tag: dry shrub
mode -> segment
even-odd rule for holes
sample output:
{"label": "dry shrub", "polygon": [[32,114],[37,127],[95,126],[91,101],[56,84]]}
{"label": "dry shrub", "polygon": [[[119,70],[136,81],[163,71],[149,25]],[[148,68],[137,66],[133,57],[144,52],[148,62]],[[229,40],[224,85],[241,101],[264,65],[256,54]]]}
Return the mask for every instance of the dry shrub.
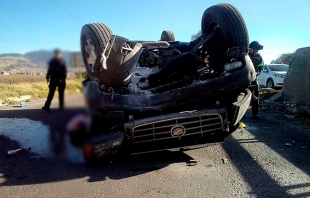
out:
{"label": "dry shrub", "polygon": [[[9,76],[14,78],[9,78],[1,76],[0,79],[0,98],[4,101],[6,101],[8,97],[18,97],[24,95],[31,95],[31,99],[35,99],[46,98],[48,93],[48,85],[44,76]],[[77,89],[82,89],[81,79],[72,78],[72,77],[67,80],[66,94],[67,93],[75,93]],[[57,95],[57,91],[55,95],[56,97]],[[10,82],[11,79],[11,84]]]}

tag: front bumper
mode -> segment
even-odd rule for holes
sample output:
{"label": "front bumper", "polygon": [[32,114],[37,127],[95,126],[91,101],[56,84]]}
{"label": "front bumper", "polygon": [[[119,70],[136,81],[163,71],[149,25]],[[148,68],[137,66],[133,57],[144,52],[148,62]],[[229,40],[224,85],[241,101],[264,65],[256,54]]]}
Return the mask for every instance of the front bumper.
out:
{"label": "front bumper", "polygon": [[274,82],[274,86],[277,87],[282,87],[283,85],[284,78],[275,77],[273,78]]}
{"label": "front bumper", "polygon": [[223,142],[225,137],[232,133],[230,129],[237,125],[238,123],[244,115],[250,104],[251,98],[251,93],[248,89],[242,92],[232,104],[232,109],[222,108],[210,108],[206,109],[173,113],[150,117],[136,120],[131,116],[129,122],[124,124],[124,132],[112,132],[95,137],[84,144],[84,153],[85,157],[88,161],[94,159],[101,159],[109,157],[118,153],[123,149],[132,154],[160,151],[161,150],[175,150],[181,148],[190,148],[190,149],[203,147],[210,143]]}

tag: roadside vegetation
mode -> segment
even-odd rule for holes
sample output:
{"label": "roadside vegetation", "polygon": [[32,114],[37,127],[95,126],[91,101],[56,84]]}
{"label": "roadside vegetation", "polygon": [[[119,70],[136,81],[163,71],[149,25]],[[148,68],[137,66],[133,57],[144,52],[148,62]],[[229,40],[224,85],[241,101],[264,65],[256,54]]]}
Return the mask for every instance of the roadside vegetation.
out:
{"label": "roadside vegetation", "polygon": [[[6,76],[4,75],[0,75],[0,102],[10,102],[9,97],[18,97],[26,95],[31,95],[31,100],[35,100],[47,97],[48,91],[48,85],[44,76],[17,75],[10,75]],[[77,77],[69,76],[66,82],[66,94],[70,94],[79,92],[83,88],[81,83],[83,79],[80,75]],[[54,95],[57,96],[57,90]]]}
{"label": "roadside vegetation", "polygon": [[260,91],[259,94],[259,99],[262,100],[267,100],[274,95],[282,91],[279,89],[271,89],[264,91]]}

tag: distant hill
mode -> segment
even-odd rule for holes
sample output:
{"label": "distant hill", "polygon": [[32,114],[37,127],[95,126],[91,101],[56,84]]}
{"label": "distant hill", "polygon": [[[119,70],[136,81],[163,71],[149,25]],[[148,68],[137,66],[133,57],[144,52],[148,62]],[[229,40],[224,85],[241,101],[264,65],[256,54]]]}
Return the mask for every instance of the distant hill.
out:
{"label": "distant hill", "polygon": [[5,57],[0,57],[0,71],[5,71],[13,73],[28,72],[32,73],[45,72],[46,70],[46,68],[38,65],[32,62],[28,59],[22,56],[15,57],[11,56],[3,56]]}
{"label": "distant hill", "polygon": [[[47,64],[49,60],[53,57],[54,53],[53,51],[43,50],[38,50],[40,51],[35,51],[29,52],[25,54],[24,53],[24,57],[29,59],[32,62],[40,66],[48,67],[47,66]],[[62,53],[63,57],[66,62],[68,67],[72,66],[71,65],[70,58],[70,52],[68,51],[62,51]]]}
{"label": "distant hill", "polygon": [[[48,66],[48,62],[53,56],[54,52],[51,50],[41,50],[37,51],[32,51],[24,54],[12,53],[0,54],[0,71],[17,72],[21,71],[36,72],[46,72],[47,66]],[[63,58],[64,58],[66,62],[68,67],[72,66],[71,65],[70,58],[70,52],[68,51],[62,51]]]}
{"label": "distant hill", "polygon": [[0,57],[17,57],[24,56],[22,54],[14,53],[7,53],[5,54],[0,54]]}

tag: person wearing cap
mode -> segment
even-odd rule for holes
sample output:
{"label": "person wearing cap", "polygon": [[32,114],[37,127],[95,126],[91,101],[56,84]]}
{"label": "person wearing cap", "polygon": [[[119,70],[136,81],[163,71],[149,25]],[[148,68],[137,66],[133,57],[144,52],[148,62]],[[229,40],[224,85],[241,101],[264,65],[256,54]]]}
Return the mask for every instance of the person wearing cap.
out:
{"label": "person wearing cap", "polygon": [[[263,49],[263,47],[258,41],[254,41],[250,43],[249,48],[249,55],[255,68],[257,74],[259,75],[263,70],[264,66],[264,62],[262,57],[258,52],[258,51]],[[256,80],[251,84],[255,87],[252,91],[252,112],[253,116],[255,119],[259,119],[259,85],[256,78]]]}
{"label": "person wearing cap", "polygon": [[64,107],[64,94],[66,86],[66,82],[67,72],[66,64],[59,49],[54,50],[54,57],[49,61],[49,65],[46,77],[47,81],[48,84],[49,82],[49,92],[45,104],[42,108],[43,110],[48,111],[50,110],[50,106],[56,90],[56,88],[58,88],[59,102],[59,107],[61,111]]}
{"label": "person wearing cap", "polygon": [[258,52],[259,50],[263,50],[263,46],[257,41],[254,41],[250,43],[249,48],[249,55],[252,61],[255,68],[256,72],[260,73],[263,70],[264,66],[264,62],[262,57]]}

